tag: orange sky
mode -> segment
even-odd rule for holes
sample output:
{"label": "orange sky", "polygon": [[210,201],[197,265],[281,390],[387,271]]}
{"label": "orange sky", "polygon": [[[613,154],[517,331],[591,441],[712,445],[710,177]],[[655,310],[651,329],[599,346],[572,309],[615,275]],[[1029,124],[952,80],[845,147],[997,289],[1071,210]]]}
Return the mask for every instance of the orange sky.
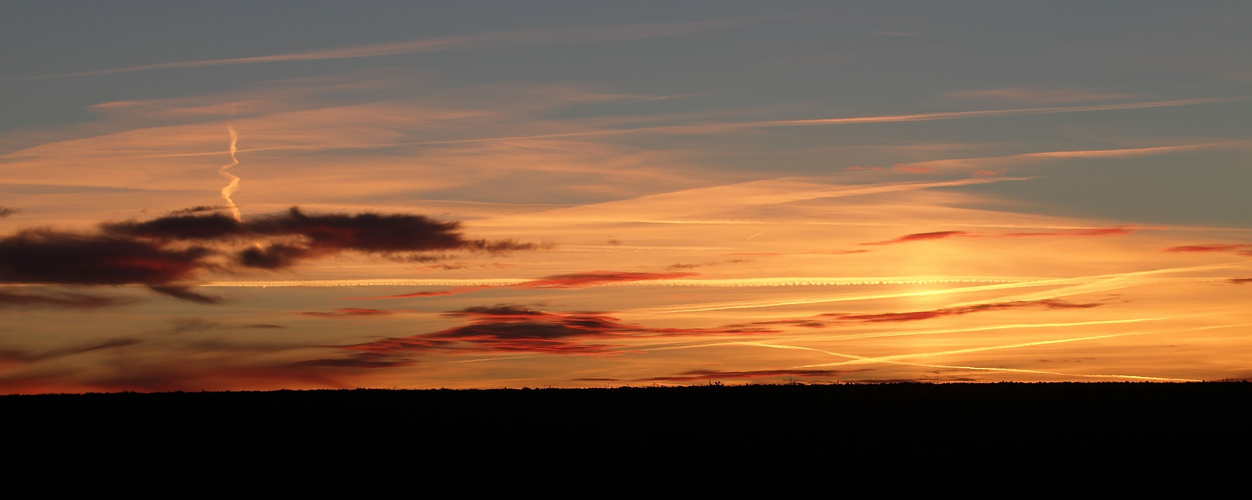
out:
{"label": "orange sky", "polygon": [[[1091,32],[1089,43],[1110,52],[1107,60],[1040,61],[1061,74],[1032,81],[1027,68],[999,71],[961,50],[964,44],[1019,44],[1074,55],[1049,35],[974,32],[963,42],[958,17],[865,13],[863,23],[911,25],[916,37],[856,28],[845,38],[807,40],[826,32],[796,11],[757,16],[731,10],[677,18],[641,11],[638,23],[606,23],[572,14],[547,26],[498,20],[493,29],[406,33],[278,47],[256,40],[217,52],[189,41],[182,59],[129,57],[78,64],[43,44],[47,67],[8,66],[0,87],[13,100],[49,91],[77,103],[77,116],[46,103],[0,126],[0,393],[337,388],[593,387],[658,384],[915,381],[1186,381],[1248,378],[1252,364],[1252,222],[1245,192],[1250,146],[1246,57],[1214,49],[1200,68],[1177,69],[1201,49],[1180,43],[1177,52],[1124,54],[1116,36]],[[1160,33],[1120,32],[1121,38],[1178,43],[1198,27]],[[1206,83],[1170,84],[1179,70],[1206,75]],[[751,42],[784,35],[796,39],[759,52]],[[1220,32],[1224,21],[1197,13],[1192,20]],[[915,78],[896,80],[891,64],[911,65]],[[941,63],[975,68],[949,79]]]}

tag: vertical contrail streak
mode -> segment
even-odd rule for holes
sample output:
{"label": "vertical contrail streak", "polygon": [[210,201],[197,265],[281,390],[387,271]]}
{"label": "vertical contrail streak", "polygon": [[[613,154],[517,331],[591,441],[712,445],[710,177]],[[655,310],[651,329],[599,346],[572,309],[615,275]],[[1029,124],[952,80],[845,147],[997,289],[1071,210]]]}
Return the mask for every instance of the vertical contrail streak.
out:
{"label": "vertical contrail streak", "polygon": [[230,163],[219,168],[219,175],[230,180],[229,184],[221,189],[221,196],[226,202],[231,211],[233,216],[236,221],[242,221],[240,212],[230,196],[238,189],[240,178],[228,172],[230,168],[239,164],[236,155],[237,150],[236,146],[238,135],[234,128],[228,125],[227,128],[230,140],[229,149]]}

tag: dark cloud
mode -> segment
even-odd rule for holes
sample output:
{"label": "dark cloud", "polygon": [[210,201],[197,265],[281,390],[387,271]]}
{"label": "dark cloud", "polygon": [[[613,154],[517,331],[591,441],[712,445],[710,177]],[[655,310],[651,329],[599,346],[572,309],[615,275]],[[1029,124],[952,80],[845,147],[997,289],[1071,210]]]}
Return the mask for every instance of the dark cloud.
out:
{"label": "dark cloud", "polygon": [[248,267],[266,269],[282,269],[291,267],[299,260],[313,256],[317,253],[313,249],[303,246],[280,244],[271,245],[267,247],[254,247],[243,250],[239,255],[239,264]]}
{"label": "dark cloud", "polygon": [[1237,284],[1252,283],[1252,278],[1232,278],[1227,281],[1233,284]]}
{"label": "dark cloud", "polygon": [[234,239],[245,235],[247,231],[243,224],[228,216],[218,213],[204,215],[193,214],[168,216],[142,222],[129,221],[104,223],[100,226],[103,232],[112,235],[167,240],[217,240]]}
{"label": "dark cloud", "polygon": [[94,235],[63,232],[47,229],[31,229],[0,239],[0,282],[11,283],[75,284],[80,285],[163,284],[193,278],[196,272],[205,265],[204,259],[213,252],[208,249],[196,246],[180,249],[168,248],[161,242],[121,238],[107,235]]}
{"label": "dark cloud", "polygon": [[102,350],[125,347],[141,343],[141,340],[130,338],[116,338],[82,345],[70,346],[43,351],[25,351],[10,349],[0,349],[0,361],[24,363],[30,363],[80,354]]}
{"label": "dark cloud", "polygon": [[236,328],[247,329],[277,329],[288,328],[284,325],[272,324],[249,324],[247,325],[242,325]]}
{"label": "dark cloud", "polygon": [[907,235],[890,240],[866,243],[862,243],[862,245],[883,245],[896,244],[917,241],[922,241],[949,238],[950,237],[968,236],[970,234],[965,231],[937,231],[939,232],[916,233]]}
{"label": "dark cloud", "polygon": [[441,258],[415,253],[456,250],[495,253],[538,249],[538,245],[505,240],[468,239],[461,234],[459,222],[439,222],[421,215],[364,213],[354,214],[307,214],[293,207],[284,213],[258,216],[239,222],[221,213],[174,215],[143,222],[106,223],[101,226],[106,234],[163,240],[199,240],[234,241],[245,238],[251,240],[277,238],[297,240],[272,242],[268,245],[257,245],[239,252],[238,263],[245,267],[276,269],[291,267],[300,260],[349,251],[392,256],[405,255],[401,260],[416,261],[437,260]]}
{"label": "dark cloud", "polygon": [[606,342],[625,337],[687,335],[772,333],[777,331],[756,327],[701,329],[675,328],[654,328],[622,322],[614,317],[595,312],[573,313],[539,311],[522,305],[504,305],[471,307],[456,311],[445,312],[446,316],[470,319],[470,323],[436,332],[405,337],[383,339],[367,343],[338,347],[348,350],[382,353],[404,351],[449,352],[529,352],[571,354],[604,354],[615,352],[620,346]]}
{"label": "dark cloud", "polygon": [[[220,298],[195,293],[186,282],[195,280],[202,270],[239,268],[280,269],[292,267],[302,260],[349,251],[383,255],[405,259],[442,259],[417,253],[454,250],[492,253],[536,249],[541,246],[506,240],[497,241],[465,238],[457,222],[438,222],[420,215],[363,213],[357,214],[306,214],[294,207],[281,214],[260,216],[241,222],[221,213],[204,213],[221,207],[201,206],[178,211],[171,215],[146,221],[108,222],[100,224],[98,233],[60,231],[51,229],[28,229],[0,238],[0,283],[87,285],[147,284],[153,291],[182,300],[208,304],[220,302]],[[32,304],[54,305],[57,300],[30,296],[23,300],[20,295],[10,295],[9,303],[25,300]],[[252,244],[243,250],[230,247],[243,242]],[[232,261],[222,261],[222,255],[233,255]],[[14,210],[0,207],[7,216]]]}
{"label": "dark cloud", "polygon": [[309,360],[293,363],[292,367],[320,367],[343,368],[389,368],[413,365],[415,363],[412,359],[382,353],[366,352],[361,352],[347,358],[330,358]]}
{"label": "dark cloud", "polygon": [[214,205],[212,206],[201,206],[191,207],[170,212],[171,215],[187,214],[228,210],[230,207],[223,205]]}
{"label": "dark cloud", "polygon": [[148,288],[153,291],[167,296],[186,301],[204,304],[214,304],[222,302],[222,298],[213,296],[205,295],[192,291],[191,287],[185,286],[159,285],[150,285]]}
{"label": "dark cloud", "polygon": [[4,218],[15,214],[21,211],[18,209],[8,207],[0,206],[0,218]]}
{"label": "dark cloud", "polygon": [[47,294],[35,294],[4,291],[0,291],[0,308],[9,307],[20,307],[24,308],[39,307],[73,309],[91,309],[128,304],[134,301],[130,299],[119,298],[69,292],[59,292]]}

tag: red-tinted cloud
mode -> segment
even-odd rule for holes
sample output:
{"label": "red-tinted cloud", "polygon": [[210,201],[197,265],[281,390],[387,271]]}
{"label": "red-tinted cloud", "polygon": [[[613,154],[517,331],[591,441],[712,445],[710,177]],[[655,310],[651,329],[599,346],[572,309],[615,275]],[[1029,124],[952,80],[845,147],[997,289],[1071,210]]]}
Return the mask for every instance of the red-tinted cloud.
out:
{"label": "red-tinted cloud", "polygon": [[1064,230],[1041,232],[1022,232],[995,234],[972,233],[965,231],[942,231],[910,234],[895,239],[876,242],[862,243],[862,245],[885,245],[958,237],[995,238],[1044,237],[1074,237],[1126,235],[1133,233],[1136,229],[1120,227],[1098,228]]}
{"label": "red-tinted cloud", "polygon": [[170,248],[163,242],[130,239],[103,235],[82,234],[44,229],[31,229],[0,239],[0,282],[11,283],[98,285],[144,284],[159,285],[193,278],[206,264],[205,260],[212,252],[204,247]]}
{"label": "red-tinted cloud", "polygon": [[1103,305],[1099,303],[1090,303],[1078,304],[1056,299],[1048,299],[1033,301],[1016,301],[980,304],[968,306],[922,311],[895,313],[860,314],[842,313],[829,313],[818,316],[843,321],[868,322],[898,322],[915,321],[950,316],[956,316],[981,312],[1032,307],[1043,307],[1049,309],[1060,309],[1091,308]]}
{"label": "red-tinted cloud", "polygon": [[1245,256],[1252,256],[1252,244],[1204,244],[1202,245],[1193,245],[1172,247],[1164,250],[1166,252],[1230,252]]}
{"label": "red-tinted cloud", "polygon": [[291,364],[292,368],[315,367],[347,368],[356,369],[362,369],[393,368],[414,365],[415,361],[405,357],[395,356],[387,353],[361,352],[346,358],[332,358],[308,360]]}
{"label": "red-tinted cloud", "polygon": [[394,314],[394,311],[381,310],[375,309],[351,308],[340,308],[332,311],[309,311],[298,313],[303,315],[319,317],[336,318],[373,317],[387,316]]}
{"label": "red-tinted cloud", "polygon": [[757,327],[701,329],[673,328],[652,328],[622,322],[616,318],[600,313],[571,313],[542,311],[516,305],[498,305],[473,307],[445,313],[446,316],[469,319],[469,324],[430,333],[398,338],[389,338],[367,343],[339,347],[347,350],[383,353],[409,351],[428,352],[527,352],[561,354],[606,354],[617,350],[620,346],[608,342],[622,337],[762,333],[775,331]]}
{"label": "red-tinted cloud", "polygon": [[675,279],[696,276],[700,275],[696,273],[684,272],[660,273],[628,272],[608,271],[592,271],[588,272],[550,276],[512,286],[520,288],[534,289],[545,288],[580,288],[611,283]]}
{"label": "red-tinted cloud", "polygon": [[1233,284],[1237,284],[1252,283],[1252,278],[1233,278],[1226,280]]}
{"label": "red-tinted cloud", "polygon": [[765,370],[743,371],[695,370],[691,370],[672,375],[639,379],[634,381],[657,381],[680,382],[711,380],[742,379],[770,379],[793,378],[835,378],[850,371],[803,369],[796,369],[792,370]]}
{"label": "red-tinted cloud", "polygon": [[15,214],[19,212],[19,210],[14,208],[0,206],[0,218],[4,218]]}
{"label": "red-tinted cloud", "polygon": [[862,243],[862,245],[884,245],[904,243],[918,241],[923,241],[956,237],[967,236],[970,234],[965,231],[940,231],[936,232],[914,233],[890,240],[866,243]]}
{"label": "red-tinted cloud", "polygon": [[1133,233],[1136,229],[1117,227],[1111,228],[1097,228],[1068,230],[1043,232],[1008,233],[1001,236],[1005,237],[1039,237],[1062,236],[1108,236],[1125,235]]}

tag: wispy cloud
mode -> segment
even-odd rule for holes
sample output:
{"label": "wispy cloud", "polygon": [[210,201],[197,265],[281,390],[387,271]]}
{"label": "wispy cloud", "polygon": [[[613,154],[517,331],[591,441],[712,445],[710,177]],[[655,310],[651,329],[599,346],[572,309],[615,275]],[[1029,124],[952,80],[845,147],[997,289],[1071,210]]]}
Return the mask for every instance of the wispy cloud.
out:
{"label": "wispy cloud", "polygon": [[0,308],[10,307],[31,308],[37,308],[41,307],[63,309],[93,309],[130,303],[131,300],[120,298],[69,292],[63,292],[47,294],[38,294],[4,291],[0,290]]}
{"label": "wispy cloud", "polygon": [[904,243],[918,241],[924,241],[949,238],[954,237],[968,236],[970,234],[965,231],[939,231],[935,232],[916,233],[903,236],[894,239],[876,242],[862,243],[862,245],[886,245]]}
{"label": "wispy cloud", "polygon": [[956,230],[915,233],[888,240],[864,243],[860,244],[876,246],[961,237],[982,238],[1014,238],[1037,237],[1080,237],[1121,236],[1133,233],[1137,229],[1122,227],[1105,227],[1103,228],[1080,228],[1033,232],[983,233]]}
{"label": "wispy cloud", "polygon": [[341,308],[330,311],[313,311],[301,312],[300,314],[308,316],[332,318],[376,317],[393,315],[394,311],[360,308]]}
{"label": "wispy cloud", "polygon": [[1252,256],[1252,244],[1202,244],[1198,245],[1190,245],[1170,247],[1164,250],[1165,252],[1178,253],[1209,252],[1224,252],[1235,253],[1239,255]]}
{"label": "wispy cloud", "polygon": [[577,138],[631,134],[719,134],[732,131],[759,128],[843,125],[913,122],[1036,115],[1098,111],[1104,111],[1189,106],[1246,100],[1245,96],[1226,98],[1205,98],[1078,106],[1058,106],[945,112],[892,115],[877,115],[854,117],[753,121],[670,125],[628,128],[568,131],[542,134],[489,137],[425,142],[421,144],[447,144]]}
{"label": "wispy cloud", "polygon": [[1036,104],[1066,103],[1134,98],[1139,96],[1132,94],[1119,94],[1101,93],[1079,88],[1068,88],[1046,89],[1027,87],[1014,87],[993,89],[958,91],[944,93],[940,97],[944,99],[975,100],[991,100],[1012,101]]}
{"label": "wispy cloud", "polygon": [[565,45],[667,37],[746,24],[755,21],[749,18],[675,23],[608,26],[591,26],[485,33],[317,50],[301,52],[247,57],[168,62],[63,74],[7,79],[12,80],[30,80],[114,74],[165,69],[188,68],[287,62],[363,58],[457,50],[552,45]]}
{"label": "wispy cloud", "polygon": [[549,312],[518,305],[502,304],[493,306],[477,306],[444,313],[445,316],[469,319],[470,323],[435,332],[397,338],[388,338],[361,344],[338,346],[344,350],[379,353],[410,352],[486,352],[507,353],[528,352],[535,353],[601,355],[617,353],[622,347],[610,342],[619,342],[631,337],[693,336],[723,334],[751,334],[774,333],[774,330],[753,326],[710,328],[656,328],[623,322],[616,317],[594,312]]}
{"label": "wispy cloud", "polygon": [[1243,97],[1235,98],[1207,98],[1140,102],[1134,103],[1076,106],[1060,106],[988,110],[947,112],[916,114],[814,119],[765,121],[739,124],[743,126],[773,127],[778,126],[809,126],[876,123],[908,122],[1010,116],[1049,114],[1079,112],[1154,108],[1184,106],[1228,102],[1248,99]]}
{"label": "wispy cloud", "polygon": [[1156,147],[1094,150],[1051,151],[988,157],[949,159],[894,164],[893,168],[931,171],[935,169],[970,168],[983,168],[1016,165],[1051,160],[1094,158],[1117,158],[1146,156],[1196,150],[1217,148],[1236,144],[1234,141],[1214,143],[1164,146]]}

